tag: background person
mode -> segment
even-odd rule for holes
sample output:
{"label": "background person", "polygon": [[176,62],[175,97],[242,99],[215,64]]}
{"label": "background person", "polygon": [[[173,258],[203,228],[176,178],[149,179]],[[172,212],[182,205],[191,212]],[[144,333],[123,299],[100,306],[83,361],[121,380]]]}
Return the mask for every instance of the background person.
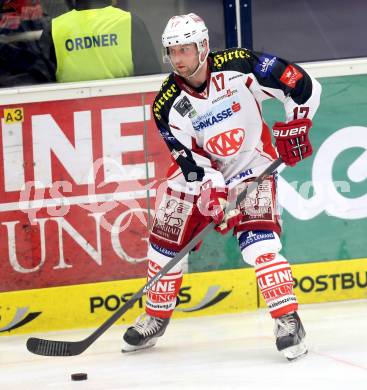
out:
{"label": "background person", "polygon": [[48,69],[40,71],[41,75],[47,74],[46,80],[42,75],[40,82],[66,82],[116,78],[120,77],[144,75],[160,73],[161,69],[156,55],[154,51],[150,36],[144,24],[139,17],[121,9],[111,6],[111,1],[105,0],[76,0],[74,9],[53,19],[45,26],[39,43],[41,48],[42,56],[33,67],[37,69]]}

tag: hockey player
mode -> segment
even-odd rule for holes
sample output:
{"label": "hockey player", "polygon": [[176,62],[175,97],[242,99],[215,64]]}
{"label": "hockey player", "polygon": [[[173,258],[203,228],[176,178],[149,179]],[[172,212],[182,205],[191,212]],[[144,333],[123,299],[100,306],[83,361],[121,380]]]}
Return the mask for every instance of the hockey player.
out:
{"label": "hockey player", "polygon": [[[306,354],[307,349],[303,341],[305,332],[297,312],[298,305],[293,290],[293,281],[289,263],[280,253],[281,247],[280,236],[281,230],[276,201],[276,177],[271,175],[233,211],[226,211],[229,197],[235,197],[279,155],[287,166],[293,166],[313,153],[308,135],[320,98],[321,88],[318,82],[297,65],[272,55],[250,51],[244,48],[236,48],[210,53],[208,31],[201,17],[191,14],[171,17],[163,33],[164,59],[172,64],[173,71],[164,82],[153,104],[154,117],[158,128],[171,153],[173,163],[168,172],[167,189],[158,207],[150,234],[148,256],[148,278],[152,277],[204,227],[212,220],[217,224],[217,230],[224,234],[233,228],[238,241],[244,261],[254,267],[260,290],[275,321],[276,348],[290,360]],[[178,264],[147,292],[146,312],[124,334],[123,351],[131,351],[154,346],[165,331],[175,306],[182,279],[182,267]],[[262,100],[274,97],[284,104],[285,121],[274,123],[275,148],[272,144],[270,132],[262,116]]]}

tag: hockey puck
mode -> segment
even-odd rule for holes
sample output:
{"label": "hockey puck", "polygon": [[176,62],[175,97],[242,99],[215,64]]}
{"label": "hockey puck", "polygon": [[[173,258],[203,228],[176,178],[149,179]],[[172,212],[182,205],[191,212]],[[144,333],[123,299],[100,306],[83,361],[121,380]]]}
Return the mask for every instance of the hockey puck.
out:
{"label": "hockey puck", "polygon": [[75,373],[71,375],[71,379],[74,381],[78,381],[87,380],[88,376],[87,377],[87,373]]}

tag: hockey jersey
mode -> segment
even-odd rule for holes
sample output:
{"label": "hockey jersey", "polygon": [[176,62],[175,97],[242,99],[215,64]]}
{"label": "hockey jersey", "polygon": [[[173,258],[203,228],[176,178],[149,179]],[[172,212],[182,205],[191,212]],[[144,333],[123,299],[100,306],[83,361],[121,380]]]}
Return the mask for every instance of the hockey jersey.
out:
{"label": "hockey jersey", "polygon": [[201,182],[211,179],[216,187],[232,187],[245,180],[258,175],[270,162],[277,158],[277,153],[272,143],[270,131],[262,116],[262,103],[265,99],[274,98],[282,102],[285,110],[285,121],[306,117],[312,119],[319,105],[321,89],[320,84],[299,66],[272,55],[254,52],[241,48],[235,48],[210,53],[208,57],[208,75],[205,89],[196,89],[185,83],[184,79],[173,73],[165,80],[153,104],[154,117],[161,135],[168,147],[171,154],[173,163],[168,172],[168,183],[175,190],[192,193],[198,193]]}

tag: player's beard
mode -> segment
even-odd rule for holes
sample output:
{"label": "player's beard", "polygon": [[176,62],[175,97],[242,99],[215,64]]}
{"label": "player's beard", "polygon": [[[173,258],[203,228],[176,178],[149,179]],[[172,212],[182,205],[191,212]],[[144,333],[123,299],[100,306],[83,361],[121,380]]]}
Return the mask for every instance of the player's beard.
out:
{"label": "player's beard", "polygon": [[199,64],[198,60],[194,65],[191,66],[185,65],[185,67],[180,70],[179,68],[175,67],[174,68],[177,74],[184,78],[190,78],[190,76],[194,74],[198,68]]}

